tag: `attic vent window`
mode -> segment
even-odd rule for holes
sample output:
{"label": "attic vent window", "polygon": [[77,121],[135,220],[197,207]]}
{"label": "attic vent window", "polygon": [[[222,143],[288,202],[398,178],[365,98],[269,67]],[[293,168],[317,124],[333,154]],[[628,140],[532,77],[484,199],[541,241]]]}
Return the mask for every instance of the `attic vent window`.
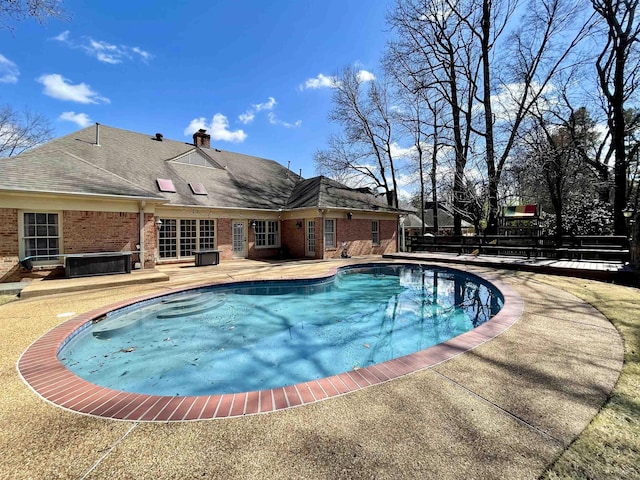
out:
{"label": "attic vent window", "polygon": [[214,165],[199,153],[195,151],[192,151],[185,155],[174,160],[173,161],[177,163],[181,163],[185,164],[198,166],[212,168],[216,168],[216,166]]}
{"label": "attic vent window", "polygon": [[176,191],[175,187],[171,179],[159,179],[158,177],[157,182],[158,186],[160,190],[160,191],[164,192],[175,193]]}
{"label": "attic vent window", "polygon": [[199,182],[189,182],[189,185],[193,193],[193,194],[198,195],[208,195],[208,194],[203,184]]}

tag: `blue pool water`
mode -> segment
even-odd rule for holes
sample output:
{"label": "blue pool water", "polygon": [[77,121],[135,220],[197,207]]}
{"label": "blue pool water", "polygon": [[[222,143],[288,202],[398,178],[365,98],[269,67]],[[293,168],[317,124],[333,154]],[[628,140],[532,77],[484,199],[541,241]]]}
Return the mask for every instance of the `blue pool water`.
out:
{"label": "blue pool water", "polygon": [[158,298],[111,312],[105,319],[86,328],[60,349],[59,358],[69,369],[90,382],[113,389],[156,395],[205,395],[251,391],[289,385],[320,378],[400,357],[448,340],[489,320],[503,306],[503,298],[495,288],[479,278],[460,271],[414,265],[379,265],[342,269],[331,279],[309,281],[259,282],[210,287]]}

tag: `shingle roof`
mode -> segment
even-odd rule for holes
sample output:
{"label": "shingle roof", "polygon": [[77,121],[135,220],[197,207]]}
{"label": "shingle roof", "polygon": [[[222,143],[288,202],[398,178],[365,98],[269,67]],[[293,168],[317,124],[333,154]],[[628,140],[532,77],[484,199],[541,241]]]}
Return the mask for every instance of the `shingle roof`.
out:
{"label": "shingle roof", "polygon": [[0,159],[0,190],[26,191],[35,192],[80,194],[118,196],[155,199],[162,198],[156,192],[148,190],[137,185],[126,179],[84,161],[65,151],[57,150],[51,150],[44,156],[33,153],[8,158]]}
{"label": "shingle roof", "polygon": [[[378,198],[347,187],[325,177],[318,177],[306,180],[274,161],[211,148],[201,148],[188,143],[166,139],[158,140],[155,136],[99,125],[99,145],[96,145],[96,127],[92,126],[54,140],[19,156],[0,160],[0,190],[107,195],[160,199],[170,205],[257,209],[318,208],[345,208],[365,210],[393,210]],[[176,193],[159,192],[156,179],[172,179]],[[210,166],[200,166],[183,162],[187,155],[206,157]],[[187,183],[195,181],[203,183],[208,195],[194,195]]]}
{"label": "shingle roof", "polygon": [[335,208],[359,210],[394,211],[398,210],[391,207],[383,200],[373,195],[365,193],[357,189],[350,188],[324,176],[320,176],[309,179],[300,181],[293,190],[287,204],[287,208],[308,208],[312,207],[323,208]]}

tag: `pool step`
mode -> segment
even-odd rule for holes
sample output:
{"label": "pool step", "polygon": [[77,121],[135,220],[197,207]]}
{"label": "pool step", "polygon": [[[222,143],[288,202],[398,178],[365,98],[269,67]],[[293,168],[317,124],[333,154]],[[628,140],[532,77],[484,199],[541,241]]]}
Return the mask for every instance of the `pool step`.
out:
{"label": "pool step", "polygon": [[164,304],[181,303],[187,302],[201,298],[206,298],[206,295],[195,293],[187,295],[182,295],[178,297],[173,297],[165,299],[167,300],[162,300],[160,303]]}
{"label": "pool step", "polygon": [[222,294],[214,297],[214,298],[204,295],[197,297],[203,297],[204,299],[200,298],[194,299],[191,302],[187,301],[168,306],[160,313],[155,316],[159,319],[178,318],[196,315],[218,307],[226,302],[226,294]]}
{"label": "pool step", "polygon": [[141,316],[129,314],[112,320],[108,318],[97,323],[92,328],[92,335],[97,338],[108,338],[121,332],[131,327],[141,320]]}

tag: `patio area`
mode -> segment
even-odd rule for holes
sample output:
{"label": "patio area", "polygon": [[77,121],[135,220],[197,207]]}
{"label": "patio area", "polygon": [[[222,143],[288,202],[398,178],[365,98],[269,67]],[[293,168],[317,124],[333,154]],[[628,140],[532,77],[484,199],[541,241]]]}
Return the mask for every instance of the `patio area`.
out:
{"label": "patio area", "polygon": [[[438,365],[387,382],[302,407],[265,414],[198,422],[163,424],[104,420],[67,411],[44,402],[22,380],[15,369],[18,358],[31,343],[55,326],[76,315],[125,299],[207,283],[262,279],[307,278],[326,274],[337,266],[356,262],[401,261],[367,257],[346,260],[265,262],[242,260],[206,267],[168,265],[128,275],[34,282],[24,290],[25,298],[0,306],[1,337],[0,382],[3,400],[0,404],[0,476],[10,478],[485,478],[538,478],[592,420],[616,383],[623,364],[623,342],[618,332],[602,314],[575,296],[546,283],[542,275],[476,265],[450,265],[499,279],[517,292],[526,303],[521,319],[500,336]],[[636,289],[628,289],[630,295],[639,295]],[[568,278],[566,282],[591,282]]]}

